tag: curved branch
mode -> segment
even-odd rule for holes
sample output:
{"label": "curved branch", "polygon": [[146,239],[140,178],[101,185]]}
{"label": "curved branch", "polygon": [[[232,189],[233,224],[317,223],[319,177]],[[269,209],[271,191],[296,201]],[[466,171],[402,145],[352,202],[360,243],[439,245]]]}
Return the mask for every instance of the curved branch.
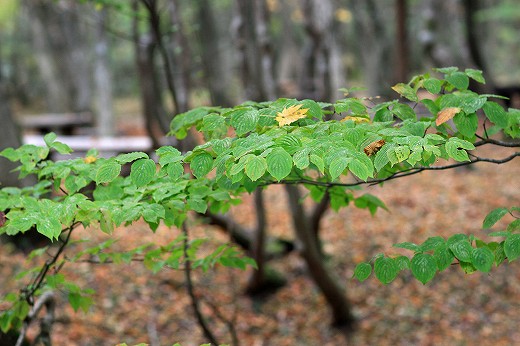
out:
{"label": "curved branch", "polygon": [[501,141],[483,137],[477,134],[475,134],[477,138],[481,139],[481,141],[474,143],[475,148],[476,147],[481,146],[487,144],[493,144],[498,146],[507,147],[520,147],[520,142],[511,142]]}
{"label": "curved branch", "polygon": [[506,163],[520,156],[520,152],[515,152],[515,153],[502,159],[497,159],[477,157],[471,161],[461,162],[444,166],[416,167],[394,173],[388,177],[379,179],[374,179],[366,181],[358,181],[351,183],[335,182],[317,181],[306,179],[292,180],[270,181],[259,185],[264,186],[277,184],[286,185],[294,185],[303,184],[327,187],[341,186],[346,187],[365,185],[365,184],[370,186],[391,180],[419,173],[423,171],[434,170],[445,170],[474,164],[478,162],[485,162],[497,164],[501,164]]}

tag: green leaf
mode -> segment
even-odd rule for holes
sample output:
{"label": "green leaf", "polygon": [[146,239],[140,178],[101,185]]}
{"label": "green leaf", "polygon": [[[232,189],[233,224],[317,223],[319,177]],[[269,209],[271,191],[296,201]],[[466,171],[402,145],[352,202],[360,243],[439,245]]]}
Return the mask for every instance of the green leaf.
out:
{"label": "green leaf", "polygon": [[323,175],[325,168],[324,159],[319,156],[315,154],[311,154],[309,158],[310,158],[310,162],[314,164]]}
{"label": "green leaf", "polygon": [[398,83],[391,88],[403,97],[411,101],[416,102],[419,100],[415,90],[408,85],[403,83]]}
{"label": "green leaf", "polygon": [[482,74],[482,71],[474,69],[468,68],[466,70],[465,68],[465,73],[467,76],[480,83],[485,84],[485,80]]}
{"label": "green leaf", "polygon": [[245,165],[245,172],[248,177],[253,181],[255,181],[262,177],[265,172],[266,172],[267,168],[267,163],[265,158],[258,156],[253,156],[250,160],[249,159]]}
{"label": "green leaf", "polygon": [[364,262],[358,264],[355,269],[354,272],[353,276],[359,280],[361,282],[365,281],[370,275],[372,271],[372,266],[368,263]]}
{"label": "green leaf", "polygon": [[394,259],[394,260],[399,269],[402,270],[410,269],[410,260],[408,257],[404,256],[399,256]]}
{"label": "green leaf", "polygon": [[411,261],[411,269],[412,273],[421,283],[425,284],[431,280],[434,277],[437,270],[437,264],[433,256],[429,254],[419,253],[414,256]]}
{"label": "green leaf", "polygon": [[97,171],[95,180],[97,184],[106,183],[111,181],[115,179],[120,174],[121,170],[121,165],[114,161],[110,160],[101,165]]}
{"label": "green leaf", "polygon": [[392,113],[393,114],[403,121],[409,119],[413,120],[417,120],[417,117],[415,112],[411,107],[406,104],[402,104],[398,103],[400,104],[395,104],[391,111]]}
{"label": "green leaf", "polygon": [[502,128],[508,127],[508,119],[506,111],[498,103],[491,101],[487,101],[482,107],[485,114],[488,119],[495,124]]}
{"label": "green leaf", "polygon": [[483,226],[481,226],[485,229],[489,229],[505,215],[509,212],[507,208],[500,207],[493,210],[486,216],[483,222]]}
{"label": "green leaf", "polygon": [[426,90],[432,94],[437,94],[441,91],[442,83],[439,79],[433,78],[428,78],[423,81],[423,85]]}
{"label": "green leaf", "polygon": [[456,137],[451,137],[445,144],[446,151],[448,156],[460,162],[466,161],[470,161],[469,157],[467,152],[463,149],[470,150],[476,149],[470,142],[460,139]]}
{"label": "green leaf", "polygon": [[444,244],[445,244],[445,239],[439,236],[435,236],[433,237],[429,237],[420,247],[422,252],[423,251],[427,251],[434,250],[438,247]]}
{"label": "green leaf", "polygon": [[55,149],[58,153],[63,155],[71,153],[73,151],[67,144],[60,142],[53,142],[51,146],[51,148]]}
{"label": "green leaf", "polygon": [[375,260],[374,267],[374,271],[376,278],[384,284],[388,284],[394,280],[397,276],[399,272],[399,268],[393,259],[386,257],[380,257]]}
{"label": "green leaf", "polygon": [[125,164],[134,161],[138,159],[145,158],[145,159],[149,158],[147,154],[143,152],[130,152],[132,153],[121,154],[115,157],[116,162],[120,164]]}
{"label": "green leaf", "polygon": [[267,170],[275,179],[279,181],[289,175],[292,169],[293,162],[292,158],[284,149],[280,148],[276,148],[266,157],[267,165]]}
{"label": "green leaf", "polygon": [[456,72],[451,74],[446,77],[446,80],[455,87],[460,90],[465,90],[468,88],[469,84],[469,79],[467,75],[465,73],[461,72]]}
{"label": "green leaf", "polygon": [[505,254],[510,262],[511,262],[519,257],[520,257],[520,234],[511,234],[511,235],[507,237],[504,243],[504,250]]}
{"label": "green leaf", "polygon": [[460,241],[459,241],[449,245],[449,247],[455,256],[455,257],[461,261],[467,262],[471,262],[471,256],[473,249],[471,245],[468,240],[462,240]]}
{"label": "green leaf", "polygon": [[394,243],[393,247],[406,249],[409,250],[416,252],[416,251],[420,251],[420,246],[417,245],[417,244],[410,242],[403,242],[395,244]]}
{"label": "green leaf", "polygon": [[146,185],[150,183],[155,175],[156,171],[156,166],[154,161],[150,159],[143,159],[136,160],[131,166],[131,170],[130,177],[132,181],[137,187],[141,187]]}
{"label": "green leaf", "polygon": [[240,136],[255,129],[259,119],[259,112],[254,109],[239,109],[232,112],[231,117],[231,124],[235,129],[237,135]]}
{"label": "green leaf", "polygon": [[475,266],[475,268],[482,272],[486,273],[490,271],[495,259],[493,252],[489,248],[485,247],[479,248],[474,248],[472,252],[472,259],[471,263]]}
{"label": "green leaf", "polygon": [[453,262],[454,256],[450,249],[449,249],[447,245],[439,245],[435,250],[433,256],[436,262],[438,270],[442,271],[448,268],[451,264]]}
{"label": "green leaf", "polygon": [[58,219],[47,215],[43,215],[36,221],[36,227],[37,231],[52,240],[58,238],[62,231],[62,226]]}
{"label": "green leaf", "polygon": [[56,140],[57,136],[54,132],[50,132],[44,136],[44,141],[46,145],[50,148],[52,147],[52,143]]}
{"label": "green leaf", "polygon": [[329,168],[329,173],[331,177],[332,181],[338,178],[347,167],[347,166],[351,160],[351,158],[345,157],[341,157],[331,162]]}
{"label": "green leaf", "polygon": [[472,113],[467,115],[461,112],[454,116],[453,120],[459,132],[463,135],[467,137],[471,137],[475,136],[475,132],[477,131],[478,125],[478,118],[476,114]]}
{"label": "green leaf", "polygon": [[211,171],[213,164],[213,159],[212,155],[206,152],[201,152],[193,157],[190,163],[190,168],[193,174],[197,179],[203,177]]}

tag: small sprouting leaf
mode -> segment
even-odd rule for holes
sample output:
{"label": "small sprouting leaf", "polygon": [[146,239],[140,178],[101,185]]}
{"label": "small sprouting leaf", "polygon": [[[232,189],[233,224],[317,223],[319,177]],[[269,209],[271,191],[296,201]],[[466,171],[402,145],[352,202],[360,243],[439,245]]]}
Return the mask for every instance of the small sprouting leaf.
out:
{"label": "small sprouting leaf", "polygon": [[490,271],[494,261],[494,254],[489,248],[485,247],[479,248],[474,248],[472,252],[472,259],[471,263],[475,266],[475,268],[482,272],[486,273]]}
{"label": "small sprouting leaf", "polygon": [[437,270],[437,265],[435,260],[433,256],[429,254],[422,253],[418,253],[412,258],[411,263],[411,269],[412,273],[421,283],[425,284],[431,280],[434,277]]}
{"label": "small sprouting leaf", "polygon": [[354,272],[353,276],[359,280],[361,282],[365,281],[370,275],[372,271],[372,266],[368,263],[364,262],[358,264],[355,269]]}
{"label": "small sprouting leaf", "polygon": [[190,168],[193,174],[197,179],[203,177],[211,171],[213,163],[213,159],[212,155],[206,152],[202,152],[197,155],[193,157],[190,163]]}
{"label": "small sprouting leaf", "polygon": [[267,165],[267,170],[275,179],[279,181],[286,177],[291,172],[293,163],[292,157],[282,148],[276,148],[266,157]]}
{"label": "small sprouting leaf", "polygon": [[504,250],[505,254],[510,262],[511,262],[519,257],[520,257],[520,234],[511,234],[511,235],[507,237],[504,243]]}
{"label": "small sprouting leaf", "polygon": [[113,180],[120,174],[121,170],[121,165],[114,161],[110,160],[102,164],[99,168],[96,174],[96,179],[95,179],[97,184],[105,183],[109,182]]}
{"label": "small sprouting leaf", "polygon": [[461,108],[457,107],[449,107],[443,109],[437,113],[436,124],[438,126],[448,121],[454,117],[457,113],[461,112]]}
{"label": "small sprouting leaf", "polygon": [[253,181],[255,181],[262,177],[265,172],[267,169],[267,163],[265,158],[258,156],[254,156],[250,160],[249,159],[245,165],[245,172],[248,177]]}
{"label": "small sprouting leaf", "polygon": [[489,229],[505,215],[509,212],[507,208],[500,207],[493,210],[486,216],[483,222],[483,226],[481,226],[485,229]]}
{"label": "small sprouting leaf", "polygon": [[374,267],[374,271],[376,278],[384,284],[388,284],[394,280],[397,276],[399,272],[399,268],[393,259],[386,257],[381,256],[375,260]]}
{"label": "small sprouting leaf", "polygon": [[468,240],[463,240],[459,241],[449,245],[449,247],[455,256],[455,257],[461,261],[467,262],[471,262],[473,247],[471,245]]}
{"label": "small sprouting leaf", "polygon": [[130,177],[132,181],[137,187],[141,187],[146,185],[151,182],[156,172],[156,166],[154,161],[150,159],[144,159],[144,158],[136,161],[132,164],[131,169]]}

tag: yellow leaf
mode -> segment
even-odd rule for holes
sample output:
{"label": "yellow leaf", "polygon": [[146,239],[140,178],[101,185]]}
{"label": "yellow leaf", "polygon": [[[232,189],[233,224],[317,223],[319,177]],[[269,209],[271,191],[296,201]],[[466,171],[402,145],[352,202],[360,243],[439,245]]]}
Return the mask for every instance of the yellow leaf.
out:
{"label": "yellow leaf", "polygon": [[448,121],[454,117],[455,115],[461,111],[461,108],[455,107],[448,107],[438,112],[436,121],[436,125],[438,126]]}
{"label": "yellow leaf", "polygon": [[276,118],[275,118],[278,122],[280,127],[285,126],[283,125],[288,125],[298,120],[306,117],[306,114],[309,109],[299,109],[303,106],[300,104],[301,105],[296,105],[288,107],[283,109],[282,112],[278,112]]}
{"label": "yellow leaf", "polygon": [[83,161],[88,164],[95,162],[98,159],[94,156],[88,156],[84,158]]}
{"label": "yellow leaf", "polygon": [[370,120],[369,119],[364,117],[351,116],[347,116],[340,121],[343,122],[350,120],[354,121],[357,124],[365,122],[370,122]]}

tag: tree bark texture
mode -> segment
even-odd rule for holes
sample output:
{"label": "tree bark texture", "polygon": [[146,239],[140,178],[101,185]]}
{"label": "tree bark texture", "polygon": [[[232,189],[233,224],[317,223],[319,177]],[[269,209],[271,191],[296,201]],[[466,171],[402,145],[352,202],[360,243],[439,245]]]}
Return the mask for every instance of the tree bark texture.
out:
{"label": "tree bark texture", "polygon": [[83,111],[90,109],[92,96],[91,81],[91,67],[89,63],[89,58],[87,42],[88,32],[82,24],[80,12],[86,9],[82,4],[71,2],[56,2],[45,0],[24,0],[23,4],[27,11],[29,18],[36,60],[45,86],[48,107],[50,112]]}
{"label": "tree bark texture", "polygon": [[97,106],[96,113],[96,134],[103,137],[108,136],[113,136],[115,133],[115,127],[112,103],[112,80],[110,70],[108,45],[106,33],[107,15],[106,8],[96,12],[97,19],[96,34],[95,49],[96,55],[94,73]]}
{"label": "tree bark texture", "polygon": [[352,328],[354,323],[354,318],[351,311],[351,306],[342,289],[334,278],[332,274],[325,264],[321,256],[312,230],[301,201],[301,195],[297,186],[289,185],[285,185],[291,210],[294,228],[298,239],[301,243],[301,254],[306,263],[307,267],[312,278],[324,296],[332,312],[333,318],[333,325]]}

